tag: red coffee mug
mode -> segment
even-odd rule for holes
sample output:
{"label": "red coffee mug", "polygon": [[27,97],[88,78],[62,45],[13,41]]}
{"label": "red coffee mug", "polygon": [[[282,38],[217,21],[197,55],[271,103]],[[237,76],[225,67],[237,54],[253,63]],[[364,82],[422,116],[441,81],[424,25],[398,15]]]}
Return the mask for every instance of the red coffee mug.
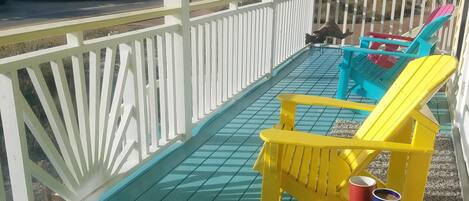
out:
{"label": "red coffee mug", "polygon": [[372,193],[373,191],[376,187],[376,181],[372,178],[364,176],[351,176],[349,180],[349,201],[370,201],[372,198]]}

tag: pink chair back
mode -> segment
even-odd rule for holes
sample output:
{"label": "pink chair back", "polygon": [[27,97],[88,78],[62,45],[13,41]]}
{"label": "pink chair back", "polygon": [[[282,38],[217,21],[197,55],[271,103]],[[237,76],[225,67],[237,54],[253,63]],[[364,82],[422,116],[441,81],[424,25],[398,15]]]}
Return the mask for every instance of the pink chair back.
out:
{"label": "pink chair back", "polygon": [[456,7],[452,4],[448,4],[437,8],[433,11],[432,12],[427,18],[424,24],[424,26],[425,26],[438,17],[447,15],[451,15],[453,12],[455,8]]}

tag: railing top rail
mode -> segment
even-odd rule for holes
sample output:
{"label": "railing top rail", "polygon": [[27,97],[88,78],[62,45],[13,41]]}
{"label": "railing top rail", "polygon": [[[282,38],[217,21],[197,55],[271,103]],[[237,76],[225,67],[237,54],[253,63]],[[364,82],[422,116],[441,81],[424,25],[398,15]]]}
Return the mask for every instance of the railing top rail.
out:
{"label": "railing top rail", "polygon": [[[57,22],[37,25],[14,28],[0,31],[0,45],[4,45],[21,42],[44,38],[44,36],[54,36],[68,33],[114,26],[147,20],[165,16],[175,14],[179,11],[180,7],[164,7],[154,8],[113,14],[77,19]],[[214,7],[224,5],[237,0],[204,0],[191,3],[191,10],[205,9]]]}
{"label": "railing top rail", "polygon": [[240,13],[254,10],[267,7],[271,5],[273,3],[271,2],[260,2],[258,3],[252,4],[245,6],[238,8],[240,9],[234,10],[226,10],[219,12],[217,12],[201,16],[192,18],[191,21],[191,25],[195,25],[205,23],[210,21],[214,19],[215,18],[221,18]]}
{"label": "railing top rail", "polygon": [[2,45],[32,40],[42,38],[45,36],[53,36],[68,33],[113,26],[146,20],[160,17],[176,13],[181,8],[173,7],[159,7],[161,8],[156,8],[120,13],[101,16],[78,19],[59,22],[37,25],[23,27],[0,31],[0,45]]}
{"label": "railing top rail", "polygon": [[161,25],[138,30],[123,33],[84,41],[82,45],[72,47],[68,45],[64,45],[22,54],[0,59],[0,74],[3,73],[8,72],[29,66],[46,62],[52,58],[59,58],[76,54],[78,52],[84,52],[94,50],[105,47],[117,47],[118,44],[130,42],[134,40],[154,36],[166,32],[174,32],[179,28],[179,24],[172,24],[168,25]]}
{"label": "railing top rail", "polygon": [[201,1],[193,2],[190,4],[191,10],[195,10],[211,8],[228,4],[228,3],[236,1],[240,1],[238,0],[203,0]]}

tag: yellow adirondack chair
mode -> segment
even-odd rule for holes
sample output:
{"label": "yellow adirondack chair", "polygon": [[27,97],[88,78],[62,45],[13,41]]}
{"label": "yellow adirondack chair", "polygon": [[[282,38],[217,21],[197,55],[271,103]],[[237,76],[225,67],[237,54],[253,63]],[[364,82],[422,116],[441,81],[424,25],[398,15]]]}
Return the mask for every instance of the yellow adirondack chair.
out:
{"label": "yellow adirondack chair", "polygon": [[[414,201],[423,200],[426,181],[435,139],[439,126],[426,104],[433,95],[447,80],[456,69],[457,61],[454,57],[438,55],[421,58],[410,62],[377,106],[322,97],[290,94],[284,94],[277,97],[281,102],[280,122],[275,128],[263,130],[260,136],[265,142],[254,168],[262,173],[262,200],[281,200],[281,192],[285,191],[299,200],[348,200],[348,178],[353,175],[361,175],[374,176],[366,171],[369,164],[379,153],[384,151],[391,153],[390,163],[388,167],[386,183],[376,178],[379,186],[395,189],[401,193],[403,201]],[[317,135],[302,132],[294,131],[295,111],[297,104],[347,108],[358,110],[372,111],[352,139],[347,139]]]}

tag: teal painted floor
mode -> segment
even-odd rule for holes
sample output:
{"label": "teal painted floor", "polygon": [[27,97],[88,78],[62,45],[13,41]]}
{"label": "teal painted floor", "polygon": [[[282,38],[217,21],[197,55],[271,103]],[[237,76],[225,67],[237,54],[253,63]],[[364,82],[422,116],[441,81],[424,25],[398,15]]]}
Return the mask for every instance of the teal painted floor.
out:
{"label": "teal painted floor", "polygon": [[[198,201],[213,200],[260,200],[261,178],[258,173],[253,171],[252,167],[262,144],[258,136],[260,130],[272,127],[278,120],[279,104],[275,97],[281,93],[294,93],[334,97],[338,78],[338,65],[342,59],[340,53],[334,49],[325,49],[321,56],[318,51],[308,53],[307,58],[283,78],[275,83],[271,83],[270,89],[262,94],[257,94],[257,98],[246,105],[230,120],[205,140],[191,153],[187,153],[184,160],[180,163],[161,179],[153,181],[138,193],[135,199],[140,201],[153,200],[179,201],[188,200]],[[342,119],[358,121],[363,121],[366,116],[344,109],[312,107],[300,106],[297,111],[297,120],[296,129],[321,134],[327,134],[330,130],[336,119]],[[442,133],[450,134],[450,119],[445,95],[439,92],[429,104],[443,127]],[[353,95],[348,100],[363,102],[372,102]],[[291,200],[287,196],[285,200]]]}

